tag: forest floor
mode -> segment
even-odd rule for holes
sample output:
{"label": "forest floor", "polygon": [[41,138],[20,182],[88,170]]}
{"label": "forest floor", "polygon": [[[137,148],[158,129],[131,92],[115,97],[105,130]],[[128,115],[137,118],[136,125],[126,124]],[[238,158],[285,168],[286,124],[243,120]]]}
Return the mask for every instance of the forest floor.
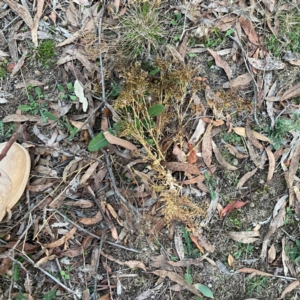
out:
{"label": "forest floor", "polygon": [[28,150],[31,160],[30,177],[23,196],[0,224],[0,299],[102,299],[158,300],[205,299],[231,300],[262,299],[299,299],[300,239],[299,232],[300,204],[300,71],[300,6],[298,1],[246,0],[201,1],[97,1],[90,0],[56,1],[28,1],[0,0],[0,142],[9,142],[14,132],[18,133],[16,141]]}

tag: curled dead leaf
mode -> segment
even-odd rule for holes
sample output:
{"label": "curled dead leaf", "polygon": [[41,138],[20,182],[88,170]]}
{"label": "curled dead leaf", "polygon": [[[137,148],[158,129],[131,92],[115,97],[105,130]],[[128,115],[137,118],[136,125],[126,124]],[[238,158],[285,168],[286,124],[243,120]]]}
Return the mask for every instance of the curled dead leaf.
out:
{"label": "curled dead leaf", "polygon": [[223,68],[229,80],[231,79],[231,71],[229,66],[227,62],[222,60],[222,59],[216,52],[211,49],[207,48],[208,52],[214,57],[216,65],[221,68]]}
{"label": "curled dead leaf", "polygon": [[254,134],[251,129],[250,126],[250,121],[251,120],[247,119],[245,131],[247,137],[253,146],[254,146],[259,149],[264,149],[263,145],[262,145],[254,135]]}
{"label": "curled dead leaf", "polygon": [[238,168],[229,164],[223,157],[221,153],[217,147],[213,140],[212,141],[212,148],[218,162],[225,168],[229,170],[237,170]]}
{"label": "curled dead leaf", "polygon": [[259,240],[260,234],[258,231],[241,231],[239,232],[228,232],[228,236],[234,240],[238,242],[246,244],[255,242],[255,241]]}
{"label": "curled dead leaf", "polygon": [[99,210],[94,217],[88,218],[83,218],[78,221],[81,223],[87,225],[93,225],[101,221],[102,220],[102,216]]}
{"label": "curled dead leaf", "polygon": [[241,177],[236,187],[236,189],[240,189],[249,178],[250,178],[257,172],[258,168],[255,168],[255,169],[251,171],[246,173],[246,174]]}
{"label": "curled dead leaf", "polygon": [[197,166],[189,164],[190,163],[172,162],[167,162],[162,165],[168,170],[175,171],[182,171],[187,172],[191,174],[198,175],[200,175],[200,172]]}

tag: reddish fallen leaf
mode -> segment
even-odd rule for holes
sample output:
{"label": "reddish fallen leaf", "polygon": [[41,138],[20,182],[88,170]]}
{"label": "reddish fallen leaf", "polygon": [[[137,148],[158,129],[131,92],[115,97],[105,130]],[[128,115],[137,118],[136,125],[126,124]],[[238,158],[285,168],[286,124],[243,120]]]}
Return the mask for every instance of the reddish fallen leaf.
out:
{"label": "reddish fallen leaf", "polygon": [[188,144],[189,152],[187,157],[188,159],[189,164],[193,164],[197,161],[197,157],[196,152],[194,148],[191,144]]}
{"label": "reddish fallen leaf", "polygon": [[272,274],[271,274],[264,272],[251,268],[242,268],[236,271],[239,273],[244,273],[249,274],[256,273],[256,275],[262,276],[266,276],[271,277],[274,275]]}
{"label": "reddish fallen leaf", "polygon": [[216,65],[221,68],[223,68],[229,80],[231,79],[231,71],[229,66],[227,62],[222,60],[222,59],[216,52],[211,49],[207,48],[208,52],[214,57]]}
{"label": "reddish fallen leaf", "polygon": [[206,253],[205,252],[204,249],[198,242],[197,237],[196,237],[192,234],[190,234],[190,237],[191,239],[195,244],[202,254]]}
{"label": "reddish fallen leaf", "polygon": [[256,32],[254,27],[251,22],[250,19],[242,15],[239,18],[239,22],[244,31],[248,37],[250,42],[255,45],[258,46],[259,44],[259,40]]}
{"label": "reddish fallen leaf", "polygon": [[281,294],[280,299],[284,299],[286,295],[292,291],[300,284],[299,280],[296,280],[294,281],[285,288]]}
{"label": "reddish fallen leaf", "polygon": [[223,209],[220,214],[220,216],[221,220],[223,216],[228,214],[234,210],[235,209],[241,208],[242,207],[247,204],[247,202],[243,202],[243,201],[238,200],[227,204]]}
{"label": "reddish fallen leaf", "polygon": [[10,258],[6,257],[4,259],[3,257],[0,267],[0,275],[6,275],[9,269],[10,263],[11,262]]}
{"label": "reddish fallen leaf", "polygon": [[249,73],[245,73],[245,74],[239,76],[231,80],[230,84],[229,82],[229,87],[234,90],[240,89],[247,88],[252,81],[252,78],[250,74]]}

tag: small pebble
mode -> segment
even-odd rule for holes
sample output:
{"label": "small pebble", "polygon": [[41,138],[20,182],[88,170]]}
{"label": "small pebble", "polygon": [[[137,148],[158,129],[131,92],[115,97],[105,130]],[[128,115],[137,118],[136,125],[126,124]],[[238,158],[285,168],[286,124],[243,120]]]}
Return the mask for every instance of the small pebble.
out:
{"label": "small pebble", "polygon": [[48,19],[47,15],[46,17],[45,15],[43,18],[44,21],[47,21]]}
{"label": "small pebble", "polygon": [[251,209],[252,208],[256,207],[255,206],[255,205],[252,201],[250,204]]}
{"label": "small pebble", "polygon": [[206,286],[208,286],[208,288],[212,288],[212,284],[210,283]]}
{"label": "small pebble", "polygon": [[66,21],[62,21],[61,25],[65,27],[66,25],[67,27],[68,22]]}
{"label": "small pebble", "polygon": [[233,159],[232,162],[233,165],[236,166],[240,163],[239,162],[238,159]]}

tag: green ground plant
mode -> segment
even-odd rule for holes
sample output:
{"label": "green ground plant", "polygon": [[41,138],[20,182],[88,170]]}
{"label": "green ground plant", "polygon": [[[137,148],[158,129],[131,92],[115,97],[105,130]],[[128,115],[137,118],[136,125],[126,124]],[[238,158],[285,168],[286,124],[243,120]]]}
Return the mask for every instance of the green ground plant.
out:
{"label": "green ground plant", "polygon": [[284,138],[288,132],[296,130],[296,131],[300,131],[300,114],[298,113],[294,113],[293,115],[293,119],[280,118],[275,121],[275,125],[272,131],[268,127],[264,130],[269,133],[269,137],[273,142],[274,149],[277,150],[281,147],[279,146],[284,143]]}
{"label": "green ground plant", "polygon": [[295,240],[295,245],[293,246],[286,246],[285,250],[288,255],[291,259],[293,261],[297,263],[299,263],[300,261],[300,240]]}
{"label": "green ground plant", "polygon": [[0,65],[0,79],[5,79],[7,75],[7,71],[5,65],[1,64]]}
{"label": "green ground plant", "polygon": [[14,123],[12,123],[6,124],[2,122],[4,121],[0,121],[0,140],[2,139],[4,140],[10,138],[14,131]]}
{"label": "green ground plant", "polygon": [[260,293],[263,288],[267,288],[266,287],[268,283],[269,278],[265,276],[254,276],[256,277],[248,278],[247,279],[247,293],[248,295],[252,295],[254,293]]}
{"label": "green ground plant", "polygon": [[60,97],[60,99],[69,100],[69,99],[74,101],[75,100],[77,99],[76,95],[74,93],[74,87],[73,83],[69,82],[66,87],[66,88],[63,86],[59,84],[57,84],[57,89],[61,92]]}
{"label": "green ground plant", "polygon": [[36,56],[37,58],[42,64],[45,68],[49,68],[49,64],[50,64],[52,58],[56,55],[55,48],[55,44],[53,40],[47,40],[40,42],[40,43],[37,49]]}
{"label": "green ground plant", "polygon": [[27,96],[29,103],[25,105],[19,105],[18,109],[24,112],[26,112],[33,115],[40,115],[42,118],[45,123],[47,120],[44,114],[47,110],[48,106],[48,103],[40,101],[45,98],[40,87],[36,87],[34,90],[32,86],[28,86],[27,91],[28,91]]}
{"label": "green ground plant", "polygon": [[254,250],[254,246],[249,244],[246,244],[238,243],[238,250],[233,253],[234,258],[238,260],[243,258],[247,256],[247,257],[251,257],[253,254]]}
{"label": "green ground plant", "polygon": [[142,58],[146,55],[156,54],[158,49],[161,45],[165,44],[165,40],[168,35],[166,18],[161,16],[159,10],[156,6],[149,3],[134,4],[120,20],[121,30],[121,35],[119,43],[119,49],[123,55],[131,60]]}

